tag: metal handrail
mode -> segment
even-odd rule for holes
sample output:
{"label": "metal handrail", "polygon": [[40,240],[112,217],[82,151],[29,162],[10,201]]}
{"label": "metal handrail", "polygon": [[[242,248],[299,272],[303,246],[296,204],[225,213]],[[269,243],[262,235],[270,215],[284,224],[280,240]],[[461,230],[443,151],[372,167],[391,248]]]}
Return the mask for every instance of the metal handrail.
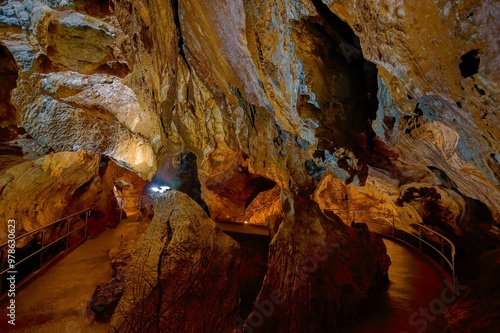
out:
{"label": "metal handrail", "polygon": [[[352,212],[352,221],[356,222],[356,213],[367,213],[386,217],[392,219],[392,224],[385,221],[381,223],[377,221],[361,221],[359,222],[373,223],[392,227],[392,234],[388,235],[384,233],[373,231],[376,233],[394,238],[407,243],[404,239],[397,236],[395,231],[405,232],[405,233],[418,239],[419,243],[419,250],[425,254],[422,250],[422,243],[426,244],[437,252],[442,258],[442,265],[444,269],[444,260],[448,264],[451,270],[454,289],[454,293],[457,294],[456,285],[455,258],[456,250],[454,243],[445,236],[436,231],[431,229],[427,226],[414,223],[414,221],[387,213],[364,210],[334,209],[326,209],[324,210],[335,212],[347,212],[347,220],[351,217]],[[424,239],[422,236],[422,229],[435,235],[440,239],[441,245],[441,250],[437,248],[432,244]],[[397,228],[395,224],[395,219],[408,222],[408,225],[418,228],[418,236],[407,231]],[[447,242],[450,248],[450,258],[447,257],[444,252],[444,242]]]}
{"label": "metal handrail", "polygon": [[[145,195],[135,196],[126,196],[120,195],[122,196],[117,196],[115,195],[114,197],[117,201],[118,204],[118,198],[137,198],[137,205],[133,207],[136,208],[140,211],[142,207],[142,200],[143,198],[147,198],[149,197]],[[123,216],[123,212],[125,209],[126,208],[133,208],[131,207],[127,207],[125,201],[125,205],[117,207],[116,210],[120,210],[120,220],[121,220]]]}
{"label": "metal handrail", "polygon": [[[90,209],[86,209],[73,214],[72,214],[29,232],[13,238],[16,242],[21,239],[37,233],[41,233],[41,241],[40,248],[13,264],[17,266],[38,254],[40,254],[40,264],[38,270],[42,269],[44,266],[43,259],[43,252],[44,250],[66,238],[66,250],[69,250],[69,236],[74,233],[84,228],[84,235],[83,240],[80,240],[77,244],[72,246],[72,248],[85,241],[87,233],[88,218],[90,214]],[[48,244],[44,244],[45,231],[56,224],[67,220],[66,233]],[[5,250],[8,245],[8,241],[0,245],[0,292],[3,280],[3,275],[7,272],[13,269],[7,265],[7,269],[3,269],[4,265]],[[80,214],[85,213],[85,220],[84,224],[70,231],[71,227],[71,218]],[[36,268],[35,270],[17,282],[20,283],[24,281],[28,276],[37,270]],[[56,255],[56,258],[62,254],[62,251]],[[4,293],[0,293],[1,296]]]}
{"label": "metal handrail", "polygon": [[[30,235],[41,231],[41,230],[51,226],[62,221],[74,216],[79,215],[85,212],[89,212],[91,210],[87,208],[88,209],[83,210],[73,214],[67,216],[55,221],[50,223],[51,224],[46,225],[34,230],[16,237],[15,239],[16,241],[19,239]],[[8,240],[7,242],[0,244],[0,248],[3,247],[8,244]]]}

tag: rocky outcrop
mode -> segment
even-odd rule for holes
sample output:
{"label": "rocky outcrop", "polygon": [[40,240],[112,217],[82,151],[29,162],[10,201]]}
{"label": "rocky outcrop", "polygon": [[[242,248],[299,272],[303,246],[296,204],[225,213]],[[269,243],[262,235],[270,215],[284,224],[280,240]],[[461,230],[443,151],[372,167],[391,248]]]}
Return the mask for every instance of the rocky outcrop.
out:
{"label": "rocky outcrop", "polygon": [[283,208],[286,216],[270,246],[268,271],[261,291],[252,312],[244,323],[244,332],[328,332],[337,330],[342,321],[354,316],[367,297],[376,293],[387,281],[387,276],[390,260],[386,254],[385,246],[379,237],[369,233],[367,229],[356,229],[345,226],[342,221],[333,215],[327,216],[323,214],[318,205],[306,198],[288,196],[284,201]]}
{"label": "rocky outcrop", "polygon": [[96,72],[102,66],[113,59],[113,47],[115,40],[114,36],[115,32],[113,26],[95,18],[79,13],[72,11],[56,11],[52,10],[48,7],[36,7],[33,15],[35,19],[33,22],[36,37],[42,49],[56,69],[76,71],[85,74],[91,74]]}
{"label": "rocky outcrop", "polygon": [[[28,19],[23,27],[27,32],[22,34],[7,33],[3,42],[6,77],[12,79],[2,84],[2,102],[7,106],[2,125],[12,133],[4,139],[10,147],[20,147],[24,158],[40,157],[51,151],[91,151],[110,156],[122,166],[135,171],[146,180],[152,178],[157,168],[157,154],[164,139],[158,114],[145,111],[139,104],[137,97],[120,79],[129,72],[122,50],[127,42],[112,16],[100,15],[96,7],[90,4],[84,5],[77,1],[64,4],[41,1],[29,2],[20,7],[18,2],[8,2],[7,7],[12,6],[28,14]],[[87,12],[91,12],[100,18],[89,16]],[[82,10],[82,14],[71,9]]]}
{"label": "rocky outcrop", "polygon": [[[16,219],[16,235],[20,236],[24,233],[32,231],[69,215],[85,209],[91,209],[92,213],[88,221],[87,231],[89,235],[96,235],[107,228],[114,227],[119,219],[115,207],[113,193],[113,181],[124,177],[135,183],[138,177],[117,166],[111,161],[101,158],[100,154],[80,152],[76,153],[65,152],[52,154],[42,158],[18,164],[3,171],[0,176],[0,219]],[[44,234],[48,237],[57,238],[55,234],[65,232],[61,229],[56,229]],[[0,244],[8,239],[6,230],[1,230],[0,235]],[[23,239],[17,246],[22,247],[30,239]]]}
{"label": "rocky outcrop", "polygon": [[197,204],[184,193],[173,191],[155,196],[155,216],[149,227],[138,241],[129,266],[125,274],[126,288],[111,323],[115,331],[120,332],[198,332],[230,332],[235,326],[239,298],[238,283],[239,248],[238,244],[222,232]]}
{"label": "rocky outcrop", "polygon": [[[90,153],[62,153],[45,156],[47,157],[19,164],[5,171],[0,178],[0,216],[4,219],[16,219],[17,235],[34,230],[56,220],[85,208],[84,204],[91,204],[95,197],[91,197],[89,202],[76,202],[76,198],[82,194],[81,188],[91,185],[97,176],[100,157],[96,154]],[[1,230],[0,235],[1,242],[8,240],[6,230]],[[22,247],[23,243],[18,245]]]}
{"label": "rocky outcrop", "polygon": [[[371,196],[389,211],[419,223],[425,220],[409,201],[397,206],[394,201],[405,195],[403,185],[415,183],[417,187],[444,186],[442,174],[452,181],[447,196],[459,200],[453,209],[469,210],[467,202],[475,199],[485,204],[492,218],[483,231],[487,238],[498,239],[498,145],[494,104],[498,94],[494,63],[498,53],[486,46],[491,37],[485,26],[495,24],[489,17],[496,15],[495,7],[477,4],[457,5],[443,1],[423,4],[362,1],[346,2],[298,1],[293,3],[221,1],[214,7],[201,1],[164,3],[154,0],[142,4],[126,0],[114,1],[111,10],[103,2],[59,1],[34,1],[29,5],[8,1],[6,12],[28,13],[29,20],[17,20],[27,33],[8,32],[4,43],[22,74],[13,93],[17,122],[28,134],[14,141],[27,152],[36,153],[84,149],[111,156],[117,163],[138,173],[142,178],[152,178],[159,167],[167,174],[176,172],[183,155],[195,154],[199,181],[192,196],[205,203],[212,217],[219,220],[252,219],[246,210],[259,193],[249,195],[254,179],[270,180],[285,190],[313,186],[326,174],[329,179],[338,179],[365,194],[354,199],[351,206],[369,206],[364,200]],[[458,238],[463,218],[455,213],[446,216]],[[376,191],[380,183],[391,192]],[[252,220],[263,221],[261,211]],[[336,199],[332,206],[344,205]]]}
{"label": "rocky outcrop", "polygon": [[33,74],[30,79],[16,89],[15,94],[16,105],[21,114],[23,127],[39,144],[56,151],[76,151],[81,150],[97,152],[111,157],[119,164],[135,171],[144,178],[152,178],[156,169],[155,153],[162,138],[158,116],[143,112],[131,90],[122,84],[119,78],[108,75],[84,75],[71,72],[46,74]]}

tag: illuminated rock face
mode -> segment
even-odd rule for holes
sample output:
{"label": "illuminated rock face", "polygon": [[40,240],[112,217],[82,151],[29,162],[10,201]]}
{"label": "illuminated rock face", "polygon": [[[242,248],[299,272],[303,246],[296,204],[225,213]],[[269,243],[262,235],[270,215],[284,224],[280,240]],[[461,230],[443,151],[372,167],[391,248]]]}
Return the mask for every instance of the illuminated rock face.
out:
{"label": "illuminated rock face", "polygon": [[[500,122],[498,112],[500,65],[497,38],[500,22],[498,5],[494,0],[461,2],[442,0],[405,1],[345,0],[336,1],[306,0],[288,1],[236,0],[198,1],[129,0],[101,1],[11,0],[2,2],[0,14],[1,51],[0,56],[0,134],[6,154],[0,161],[3,169],[28,159],[43,158],[49,153],[86,151],[105,155],[145,179],[171,179],[174,184],[178,173],[188,174],[178,187],[206,206],[213,220],[247,221],[270,226],[277,243],[289,240],[279,228],[287,213],[283,209],[285,191],[295,197],[310,198],[300,204],[329,210],[352,209],[378,211],[428,225],[446,235],[473,261],[484,251],[500,245]],[[185,156],[195,156],[196,172],[184,170]],[[300,229],[287,215],[283,229]],[[348,237],[355,237],[352,230],[337,226]],[[306,246],[296,256],[308,256]],[[311,234],[311,245],[321,241]],[[44,184],[46,175],[40,174],[38,180]],[[409,223],[400,227],[412,232]],[[382,258],[374,259],[383,268]],[[78,189],[79,180],[70,185]]]}
{"label": "illuminated rock face", "polygon": [[[443,2],[423,4],[361,1],[324,3],[320,1],[284,3],[250,1],[244,7],[240,1],[219,1],[214,11],[203,3],[182,2],[169,8],[151,0],[149,8],[126,1],[118,1],[114,11],[126,34],[133,35],[129,25],[140,27],[139,37],[131,47],[137,51],[129,56],[148,78],[145,84],[132,85],[137,93],[155,96],[161,103],[150,100],[151,108],[159,108],[171,143],[169,150],[172,155],[186,150],[196,154],[203,197],[213,215],[225,219],[224,212],[238,211],[237,204],[219,195],[229,178],[240,170],[275,181],[280,187],[298,190],[311,187],[324,175],[352,184],[353,191],[369,192],[382,210],[404,215],[417,222],[422,220],[410,201],[398,206],[394,202],[405,193],[404,184],[422,183],[429,187],[446,187],[450,197],[456,197],[461,210],[468,211],[468,201],[478,200],[486,206],[492,217],[482,232],[486,238],[498,238],[499,209],[498,194],[498,120],[495,109],[498,92],[494,59],[499,54],[487,46],[491,36],[484,27],[497,24],[489,19],[488,13],[496,15],[494,6],[472,4],[467,8]],[[474,216],[452,216],[442,223],[459,224],[458,219],[467,224]],[[474,55],[462,56],[474,48],[481,48],[479,65],[474,73]],[[352,207],[365,206],[366,195],[352,200]],[[458,20],[467,11],[472,13],[465,24]],[[165,46],[150,42],[163,35]],[[164,26],[146,24],[164,19]]]}

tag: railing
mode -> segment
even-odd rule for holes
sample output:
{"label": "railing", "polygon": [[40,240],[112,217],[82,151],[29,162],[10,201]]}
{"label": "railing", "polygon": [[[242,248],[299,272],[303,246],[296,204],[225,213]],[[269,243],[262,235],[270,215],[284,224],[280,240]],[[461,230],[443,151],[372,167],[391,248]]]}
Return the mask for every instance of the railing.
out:
{"label": "railing", "polygon": [[[123,217],[123,211],[127,209],[138,209],[140,213],[142,208],[147,206],[148,201],[148,197],[146,196],[114,196],[118,207],[115,209],[120,210],[120,221]],[[130,198],[136,199],[133,205],[133,206],[128,205],[129,201],[125,199],[132,199]]]}
{"label": "railing", "polygon": [[[329,210],[343,218],[339,215],[344,213],[346,217],[345,221],[362,222],[369,224],[375,224],[384,227],[377,230],[370,230],[384,236],[389,236],[417,248],[421,252],[428,255],[425,250],[431,249],[441,257],[441,267],[446,270],[445,262],[449,267],[454,288],[454,293],[456,294],[455,249],[453,242],[443,235],[423,225],[414,223],[413,221],[389,214],[379,212],[375,212],[363,210]],[[417,234],[404,230],[410,227],[414,228]],[[422,236],[427,236],[427,239],[434,239],[437,243],[431,243]],[[412,244],[411,239],[415,239],[418,245]]]}
{"label": "railing", "polygon": [[[88,219],[91,210],[87,209],[65,217],[33,231],[26,233],[15,238],[15,245],[23,244],[24,239],[26,243],[25,246],[20,248],[16,248],[14,256],[16,260],[15,265],[17,283],[18,288],[24,284],[28,279],[41,269],[46,267],[62,256],[66,252],[75,248],[81,244],[86,240]],[[4,302],[5,294],[3,284],[6,272],[14,270],[12,266],[7,265],[8,242],[0,244],[0,304]],[[65,230],[63,235],[58,235],[56,239],[51,239],[51,230]],[[82,231],[83,237],[70,237],[78,231]],[[75,219],[73,217],[85,214],[84,222],[80,219]],[[21,257],[18,253],[26,251],[25,255],[21,260],[17,260]],[[20,271],[23,266],[27,266],[24,270]],[[22,249],[30,245],[27,250]]]}

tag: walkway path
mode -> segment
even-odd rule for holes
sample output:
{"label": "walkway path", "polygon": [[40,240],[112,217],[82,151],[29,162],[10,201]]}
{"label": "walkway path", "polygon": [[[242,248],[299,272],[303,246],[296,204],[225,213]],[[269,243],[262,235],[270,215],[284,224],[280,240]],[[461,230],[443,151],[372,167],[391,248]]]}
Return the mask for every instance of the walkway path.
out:
{"label": "walkway path", "polygon": [[[391,259],[392,263],[389,270],[389,288],[364,308],[354,322],[344,327],[341,333],[413,333],[419,332],[434,333],[440,332],[439,325],[441,318],[439,305],[441,297],[441,292],[446,288],[442,274],[435,269],[435,265],[410,248],[404,246],[397,242],[384,238],[384,242],[387,248],[387,252]],[[419,313],[420,308],[429,313],[428,317]],[[432,311],[439,315],[434,315],[429,309],[430,303],[436,307]],[[444,297],[451,297],[451,293],[447,292]],[[419,331],[425,326],[425,331]]]}
{"label": "walkway path", "polygon": [[85,313],[87,304],[97,284],[106,282],[112,277],[112,273],[108,254],[111,249],[119,246],[121,238],[132,239],[148,226],[146,222],[138,222],[131,218],[127,220],[122,220],[116,228],[101,233],[97,238],[88,240],[22,290],[16,294],[16,327],[7,324],[6,305],[0,307],[0,332],[45,333],[94,333],[107,332],[108,325],[95,323],[90,326]]}
{"label": "walkway path", "polygon": [[222,230],[226,232],[233,232],[245,234],[259,235],[264,236],[269,236],[269,229],[265,226],[262,225],[248,224],[237,222],[217,222],[218,227]]}
{"label": "walkway path", "polygon": [[[109,230],[101,234],[98,238],[89,240],[66,257],[17,294],[16,299],[16,327],[6,324],[6,304],[0,310],[0,332],[45,333],[106,333],[109,325],[96,323],[90,325],[85,314],[86,306],[97,284],[106,282],[112,277],[108,254],[110,249],[117,247],[123,234],[125,238],[136,237],[147,224],[129,219],[121,222],[116,229]],[[424,259],[410,249],[390,240],[384,239],[392,264],[389,271],[390,285],[386,291],[364,309],[356,320],[343,328],[342,332],[349,333],[377,332],[386,333],[417,332],[425,323],[427,327],[426,333],[438,332],[439,316],[432,320],[427,320],[420,315],[416,315],[411,322],[411,315],[421,307],[425,309],[435,299],[439,299],[444,288],[441,275]],[[240,228],[248,228],[247,224]]]}

